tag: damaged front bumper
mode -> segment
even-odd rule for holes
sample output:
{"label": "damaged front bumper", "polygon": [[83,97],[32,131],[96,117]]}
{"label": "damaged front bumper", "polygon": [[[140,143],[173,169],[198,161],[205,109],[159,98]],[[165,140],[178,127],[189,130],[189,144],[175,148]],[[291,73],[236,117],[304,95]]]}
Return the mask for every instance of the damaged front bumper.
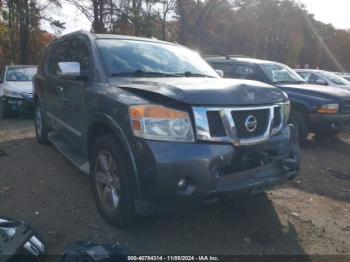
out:
{"label": "damaged front bumper", "polygon": [[33,112],[34,106],[34,101],[32,96],[30,95],[22,95],[22,98],[18,97],[2,96],[1,98],[2,102],[10,107],[12,111],[27,112]]}
{"label": "damaged front bumper", "polygon": [[140,140],[134,145],[137,149],[135,157],[139,172],[142,199],[136,200],[136,209],[140,214],[147,210],[161,207],[167,209],[182,208],[231,197],[239,193],[258,193],[282,184],[287,181],[292,179],[299,174],[301,159],[297,130],[292,126],[287,126],[264,143],[252,146],[236,147],[231,144],[205,143],[174,143]]}

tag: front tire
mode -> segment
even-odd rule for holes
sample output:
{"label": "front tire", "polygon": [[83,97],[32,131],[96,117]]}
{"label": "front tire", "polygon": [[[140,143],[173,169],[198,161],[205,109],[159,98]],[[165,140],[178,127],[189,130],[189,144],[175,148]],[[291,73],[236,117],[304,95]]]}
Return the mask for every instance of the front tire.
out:
{"label": "front tire", "polygon": [[36,137],[39,144],[45,145],[49,144],[48,136],[49,130],[49,129],[45,120],[41,105],[40,104],[38,101],[35,107],[35,127]]}
{"label": "front tire", "polygon": [[292,111],[290,115],[289,122],[289,123],[294,125],[298,131],[299,136],[299,140],[300,144],[303,144],[306,140],[308,136],[310,131],[309,127],[309,123],[307,118],[302,112],[296,111]]}
{"label": "front tire", "polygon": [[111,134],[98,137],[92,148],[90,155],[90,163],[91,185],[97,207],[101,215],[105,220],[106,222],[115,227],[124,227],[131,223],[135,217],[134,205],[130,174],[131,174],[127,159],[125,159],[122,148],[118,142],[117,138],[112,134]]}

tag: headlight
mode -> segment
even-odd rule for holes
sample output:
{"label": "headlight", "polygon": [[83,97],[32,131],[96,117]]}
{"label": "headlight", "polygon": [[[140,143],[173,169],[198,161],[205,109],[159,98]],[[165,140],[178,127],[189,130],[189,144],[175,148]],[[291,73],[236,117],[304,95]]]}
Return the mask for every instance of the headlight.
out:
{"label": "headlight", "polygon": [[171,109],[157,105],[139,105],[129,107],[129,113],[131,120],[133,132],[136,136],[149,139],[168,141],[173,141],[194,142],[194,135],[191,122],[188,113]]}
{"label": "headlight", "polygon": [[317,112],[321,114],[337,114],[339,111],[339,104],[327,104],[325,105],[324,105],[320,108],[319,108]]}
{"label": "headlight", "polygon": [[9,90],[5,88],[3,90],[3,95],[5,96],[17,98],[21,98],[23,97],[22,94],[14,91]]}
{"label": "headlight", "polygon": [[283,104],[282,108],[284,123],[286,124],[288,121],[290,116],[291,108],[291,104],[289,101],[287,102],[284,104]]}

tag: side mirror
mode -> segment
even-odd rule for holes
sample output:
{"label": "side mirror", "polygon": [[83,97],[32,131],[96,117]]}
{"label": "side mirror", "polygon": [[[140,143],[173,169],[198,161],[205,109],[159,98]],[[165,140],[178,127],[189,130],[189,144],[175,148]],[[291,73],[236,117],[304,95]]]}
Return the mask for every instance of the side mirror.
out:
{"label": "side mirror", "polygon": [[80,63],[76,62],[59,62],[58,64],[57,73],[58,77],[62,79],[69,80],[83,80],[81,81],[87,80],[88,76],[81,73]]}
{"label": "side mirror", "polygon": [[224,73],[223,70],[215,70],[215,71],[222,79],[224,77]]}

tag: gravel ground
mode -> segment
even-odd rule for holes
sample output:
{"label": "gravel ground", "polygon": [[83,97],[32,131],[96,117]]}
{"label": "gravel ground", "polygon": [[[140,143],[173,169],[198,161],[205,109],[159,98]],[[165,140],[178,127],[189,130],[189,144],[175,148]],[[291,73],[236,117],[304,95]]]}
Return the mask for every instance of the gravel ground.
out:
{"label": "gravel ground", "polygon": [[89,179],[78,171],[52,146],[42,146],[36,143],[32,120],[24,118],[6,120],[0,119],[0,214],[28,221],[47,241],[49,254],[61,254],[66,246],[77,240],[90,240],[102,243],[116,243],[128,246],[134,254],[227,254],[244,255],[248,254],[317,255],[350,255],[350,135],[325,139],[311,138],[303,148],[303,170],[301,176],[289,184],[260,196],[233,199],[232,201],[201,207],[191,211],[143,217],[132,227],[124,230],[111,228],[100,217],[95,207],[89,185]]}

